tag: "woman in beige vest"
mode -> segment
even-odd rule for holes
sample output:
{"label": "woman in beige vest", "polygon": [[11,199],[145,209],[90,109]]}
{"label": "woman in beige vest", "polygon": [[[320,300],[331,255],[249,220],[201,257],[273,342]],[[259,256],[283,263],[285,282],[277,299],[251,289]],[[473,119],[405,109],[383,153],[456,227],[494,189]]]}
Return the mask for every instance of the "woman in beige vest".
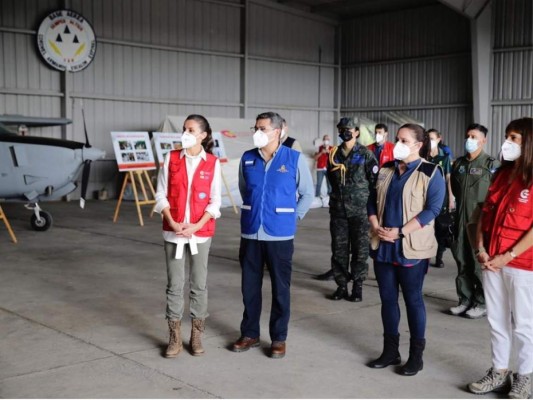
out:
{"label": "woman in beige vest", "polygon": [[395,161],[384,164],[379,172],[375,190],[371,195],[368,205],[368,212],[371,229],[371,250],[382,303],[381,313],[384,332],[384,350],[380,357],[368,364],[372,368],[383,368],[389,365],[397,365],[401,363],[399,348],[399,332],[400,312],[398,302],[399,288],[401,288],[406,306],[408,322],[411,336],[408,362],[399,370],[402,375],[416,375],[423,367],[422,355],[425,347],[426,312],[422,292],[422,287],[430,258],[436,255],[437,245],[434,233],[434,219],[440,213],[445,193],[445,183],[441,168],[423,159],[430,154],[430,139],[422,127],[415,124],[405,124],[397,132],[397,142],[393,152]]}

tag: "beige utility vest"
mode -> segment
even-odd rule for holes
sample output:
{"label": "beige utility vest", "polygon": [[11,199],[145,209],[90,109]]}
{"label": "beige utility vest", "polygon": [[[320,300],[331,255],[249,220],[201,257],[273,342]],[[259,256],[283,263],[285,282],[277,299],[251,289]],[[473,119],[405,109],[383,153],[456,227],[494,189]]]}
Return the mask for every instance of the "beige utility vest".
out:
{"label": "beige utility vest", "polygon": [[[423,159],[416,169],[407,180],[403,189],[403,193],[398,193],[390,194],[395,196],[402,195],[403,219],[403,227],[409,221],[418,215],[424,208],[426,201],[427,189],[431,178],[440,167],[436,166],[430,176],[424,173],[419,171],[420,166],[428,162]],[[435,237],[433,220],[429,224],[416,231],[409,234],[405,234],[405,238],[402,240],[403,256],[408,259],[427,259],[436,255],[438,245]],[[377,217],[380,225],[382,227],[386,196],[389,186],[395,171],[395,165],[389,167],[384,167],[380,169],[376,185],[377,197]],[[371,233],[371,248],[375,251],[379,246],[380,240],[378,236]]]}

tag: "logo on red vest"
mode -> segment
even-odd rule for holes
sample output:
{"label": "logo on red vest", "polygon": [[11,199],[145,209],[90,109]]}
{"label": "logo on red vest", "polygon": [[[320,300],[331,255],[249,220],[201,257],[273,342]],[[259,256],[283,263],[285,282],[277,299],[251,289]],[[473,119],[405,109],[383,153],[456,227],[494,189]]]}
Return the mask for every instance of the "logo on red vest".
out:
{"label": "logo on red vest", "polygon": [[210,179],[210,176],[212,174],[208,171],[202,171],[204,170],[200,171],[200,179]]}
{"label": "logo on red vest", "polygon": [[517,200],[522,203],[527,203],[529,199],[529,190],[527,189],[525,189],[520,192],[520,198]]}

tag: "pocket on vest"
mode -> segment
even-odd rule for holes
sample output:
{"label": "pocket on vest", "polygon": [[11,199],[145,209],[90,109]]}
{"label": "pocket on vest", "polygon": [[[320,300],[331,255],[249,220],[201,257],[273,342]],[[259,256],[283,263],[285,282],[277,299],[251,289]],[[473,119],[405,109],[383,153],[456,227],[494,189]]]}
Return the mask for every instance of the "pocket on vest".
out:
{"label": "pocket on vest", "polygon": [[415,212],[419,212],[423,210],[424,206],[424,197],[422,193],[418,193],[415,192],[411,193],[410,211]]}

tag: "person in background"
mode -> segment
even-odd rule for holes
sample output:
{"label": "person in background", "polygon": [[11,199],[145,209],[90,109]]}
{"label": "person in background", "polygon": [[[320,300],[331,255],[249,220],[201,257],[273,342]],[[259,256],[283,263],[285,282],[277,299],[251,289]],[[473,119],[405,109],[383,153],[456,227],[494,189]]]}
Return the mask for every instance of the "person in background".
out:
{"label": "person in background", "polygon": [[212,238],[215,232],[215,219],[220,217],[221,195],[221,172],[219,160],[212,154],[213,142],[211,129],[205,117],[192,114],[184,122],[181,151],[173,150],[166,155],[163,166],[159,171],[154,211],[163,215],[163,234],[167,268],[167,304],[166,313],[170,334],[169,344],[164,355],[168,358],[176,358],[182,349],[181,324],[184,307],[183,290],[185,282],[185,260],[189,259],[190,269],[189,278],[190,288],[189,295],[192,323],[190,343],[192,355],[201,356],[204,352],[200,337],[204,331],[208,302],[207,279],[208,257]]}
{"label": "person in background", "polygon": [[315,197],[320,197],[321,193],[321,189],[324,178],[326,178],[328,196],[331,191],[331,186],[329,181],[327,177],[327,165],[329,154],[333,146],[330,145],[331,141],[329,135],[323,135],[323,144],[319,147],[318,151],[314,154],[314,158],[316,162],[317,180],[315,193]]}
{"label": "person in background", "polygon": [[[343,141],[343,145],[334,147],[330,152],[329,156],[327,173],[332,187],[329,204],[330,220],[331,246],[332,251],[331,262],[335,280],[338,287],[331,297],[332,301],[344,299],[354,302],[362,302],[362,285],[367,276],[368,270],[367,260],[369,251],[368,221],[366,208],[370,189],[374,184],[379,169],[374,155],[364,146],[356,142],[360,131],[351,118],[341,118],[337,126],[339,135]],[[348,285],[349,281],[353,281],[352,294],[348,294]]]}
{"label": "person in background", "polygon": [[370,151],[372,151],[380,167],[384,164],[390,161],[394,160],[393,152],[394,144],[388,141],[387,142],[388,134],[388,126],[382,123],[380,123],[375,126],[375,143],[371,144],[367,146]]}
{"label": "person in background", "polygon": [[256,148],[245,152],[241,159],[239,170],[239,188],[243,201],[241,216],[241,239],[239,256],[242,272],[241,288],[243,297],[244,309],[240,330],[242,335],[232,346],[233,352],[243,352],[260,345],[260,318],[262,307],[262,289],[265,262],[269,267],[272,290],[272,301],[269,328],[271,341],[270,356],[274,358],[283,358],[286,353],[286,342],[290,312],[290,293],[292,266],[292,260],[297,222],[305,216],[313,200],[313,184],[310,171],[302,154],[281,144],[282,118],[278,113],[267,112],[257,115],[253,140]]}
{"label": "person in background", "polygon": [[464,315],[473,319],[482,317],[486,315],[485,302],[482,280],[481,266],[477,261],[468,233],[468,226],[474,215],[474,210],[484,202],[492,178],[500,164],[499,162],[484,152],[488,132],[487,128],[479,124],[472,124],[466,129],[465,155],[457,159],[453,164],[450,181],[452,191],[456,200],[456,236],[451,248],[453,256],[457,264],[458,272],[456,279],[456,289],[459,300],[458,305],[449,309],[452,315]]}
{"label": "person in background", "polygon": [[[512,399],[527,399],[532,395],[531,376],[533,371],[533,203],[531,198],[533,191],[533,118],[521,118],[510,122],[505,131],[505,141],[501,147],[502,165],[496,173],[488,191],[477,227],[475,250],[483,269],[483,283],[487,313],[491,337],[492,365],[483,378],[468,385],[469,390],[476,394],[484,394],[495,391],[510,390],[507,395]],[[514,377],[509,369],[513,346],[516,351],[516,363],[518,370]]]}
{"label": "person in background", "polygon": [[[445,215],[455,209],[455,199],[451,189],[450,181],[451,165],[451,157],[438,145],[441,141],[441,135],[436,129],[430,129],[427,132],[431,141],[431,149],[428,161],[441,166],[446,180],[446,186],[447,190],[445,196],[440,215],[437,218],[436,225],[439,226],[438,219],[441,218],[445,218]],[[443,255],[446,249],[446,237],[449,233],[440,229],[435,229],[435,233],[438,244],[438,248],[434,266],[438,268],[444,268]]]}
{"label": "person in background", "polygon": [[426,132],[429,134],[433,133],[433,132],[437,134],[438,147],[443,153],[449,157],[451,163],[453,163],[454,158],[453,155],[451,148],[444,143],[443,136],[438,130],[434,129],[430,129]]}
{"label": "person in background", "polygon": [[281,134],[281,141],[283,145],[287,147],[302,153],[303,150],[300,143],[294,138],[289,136],[288,135],[289,128],[285,119],[283,119],[283,128]]}
{"label": "person in background", "polygon": [[423,367],[423,354],[426,343],[425,333],[426,323],[426,313],[422,291],[423,282],[428,269],[428,259],[436,254],[437,244],[434,233],[434,220],[439,213],[442,206],[446,190],[442,170],[439,166],[425,160],[430,150],[430,139],[421,126],[414,124],[404,124],[398,131],[394,153],[395,161],[384,164],[380,170],[375,189],[368,204],[368,214],[371,227],[371,246],[375,272],[382,304],[381,312],[384,334],[384,346],[381,356],[367,365],[372,368],[383,368],[401,363],[399,348],[399,333],[400,311],[398,300],[400,287],[404,298],[410,334],[409,358],[400,370],[400,375],[416,375]]}

